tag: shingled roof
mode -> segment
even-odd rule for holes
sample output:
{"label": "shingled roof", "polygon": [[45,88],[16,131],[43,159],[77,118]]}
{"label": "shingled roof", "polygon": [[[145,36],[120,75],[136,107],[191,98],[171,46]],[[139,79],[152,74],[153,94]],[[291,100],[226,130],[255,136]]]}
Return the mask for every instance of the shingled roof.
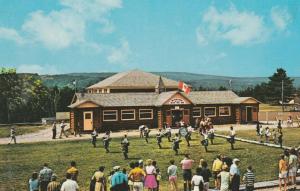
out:
{"label": "shingled roof", "polygon": [[[126,89],[148,89],[153,88],[153,89],[159,84],[160,76],[151,73],[145,72],[138,70],[130,70],[132,71],[123,72],[116,74],[101,81],[87,88],[87,89],[102,88],[106,88],[115,89],[119,88]],[[179,82],[162,77],[161,78],[165,88],[176,88],[178,87],[178,83]]]}
{"label": "shingled roof", "polygon": [[254,99],[249,97],[240,97],[231,91],[196,91],[192,92],[188,95],[181,92],[175,91],[171,91],[167,92],[163,92],[159,94],[155,93],[122,93],[100,94],[95,94],[87,93],[83,94],[77,93],[76,95],[77,99],[75,103],[72,104],[68,107],[74,108],[84,103],[89,101],[103,107],[120,107],[125,106],[123,107],[134,106],[161,106],[169,99],[174,95],[178,93],[184,97],[190,100],[194,105],[217,104],[239,104],[249,99]]}

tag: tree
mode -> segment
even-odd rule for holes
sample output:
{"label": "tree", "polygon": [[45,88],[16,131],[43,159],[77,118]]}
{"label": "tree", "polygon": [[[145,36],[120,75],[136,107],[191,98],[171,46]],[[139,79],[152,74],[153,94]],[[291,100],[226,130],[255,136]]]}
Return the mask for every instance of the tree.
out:
{"label": "tree", "polygon": [[282,86],[282,82],[283,84],[283,90],[284,94],[283,101],[286,102],[290,99],[295,92],[295,87],[293,86],[293,82],[294,80],[287,76],[287,75],[286,71],[282,68],[278,68],[276,72],[270,77],[269,76],[269,81],[267,85],[267,89],[265,91],[268,96],[266,100],[271,103],[279,103],[280,100],[281,102]]}

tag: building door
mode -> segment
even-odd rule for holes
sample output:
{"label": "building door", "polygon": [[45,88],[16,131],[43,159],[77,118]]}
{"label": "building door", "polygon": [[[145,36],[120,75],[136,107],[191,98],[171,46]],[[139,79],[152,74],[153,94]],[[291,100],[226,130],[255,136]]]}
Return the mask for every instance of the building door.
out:
{"label": "building door", "polygon": [[253,120],[252,115],[253,111],[252,113],[253,108],[251,107],[246,107],[246,122],[252,122]]}
{"label": "building door", "polygon": [[84,130],[86,131],[93,130],[93,112],[91,111],[87,112],[85,112],[83,113],[84,117],[83,115],[84,121]]}
{"label": "building door", "polygon": [[183,110],[172,110],[172,126],[176,126],[176,124],[180,122],[183,118]]}

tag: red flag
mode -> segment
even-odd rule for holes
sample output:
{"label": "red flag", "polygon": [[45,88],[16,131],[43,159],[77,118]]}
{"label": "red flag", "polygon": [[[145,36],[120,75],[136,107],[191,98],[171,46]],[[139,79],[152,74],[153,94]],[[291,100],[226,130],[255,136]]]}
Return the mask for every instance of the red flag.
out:
{"label": "red flag", "polygon": [[191,90],[191,89],[188,85],[181,81],[179,81],[179,85],[178,88],[187,94],[189,94]]}

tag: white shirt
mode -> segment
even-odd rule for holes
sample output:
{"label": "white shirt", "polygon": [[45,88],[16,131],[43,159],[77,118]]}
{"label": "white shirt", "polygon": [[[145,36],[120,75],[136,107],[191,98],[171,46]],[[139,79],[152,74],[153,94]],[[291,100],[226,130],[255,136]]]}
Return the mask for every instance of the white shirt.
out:
{"label": "white shirt", "polygon": [[195,174],[192,178],[191,182],[194,184],[194,188],[193,191],[199,191],[199,185],[201,181],[204,185],[204,180],[202,176],[196,175]]}
{"label": "white shirt", "polygon": [[235,136],[236,134],[235,130],[230,130],[230,136]]}
{"label": "white shirt", "polygon": [[68,179],[62,184],[61,189],[61,191],[75,191],[79,190],[79,187],[76,181],[69,179]]}
{"label": "white shirt", "polygon": [[147,175],[156,174],[156,170],[154,166],[152,165],[150,166],[146,166],[145,169]]}

